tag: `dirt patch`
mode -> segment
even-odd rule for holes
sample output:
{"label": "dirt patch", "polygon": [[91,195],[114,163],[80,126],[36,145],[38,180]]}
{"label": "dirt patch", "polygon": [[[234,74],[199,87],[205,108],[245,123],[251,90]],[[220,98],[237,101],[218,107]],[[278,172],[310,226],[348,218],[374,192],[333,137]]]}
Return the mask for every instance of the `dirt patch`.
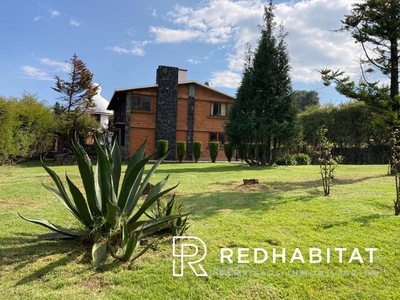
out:
{"label": "dirt patch", "polygon": [[104,278],[95,275],[87,278],[85,278],[81,281],[80,285],[86,289],[87,289],[94,292],[101,293],[101,291],[105,289],[106,287],[111,285],[110,283],[106,282]]}
{"label": "dirt patch", "polygon": [[263,184],[241,184],[234,187],[234,190],[241,191],[250,191],[248,192],[256,191],[254,192],[263,191],[267,191],[271,190],[271,187],[267,185]]}

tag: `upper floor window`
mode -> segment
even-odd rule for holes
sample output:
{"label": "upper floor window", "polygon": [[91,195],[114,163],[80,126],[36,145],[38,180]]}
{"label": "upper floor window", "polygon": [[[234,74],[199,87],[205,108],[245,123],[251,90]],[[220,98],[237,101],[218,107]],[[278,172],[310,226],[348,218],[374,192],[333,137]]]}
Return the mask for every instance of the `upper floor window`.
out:
{"label": "upper floor window", "polygon": [[226,103],[222,103],[214,102],[215,103],[211,103],[211,108],[210,115],[213,116],[227,116],[227,110],[228,106]]}
{"label": "upper floor window", "polygon": [[147,111],[151,112],[151,100],[150,96],[140,95],[133,95],[132,100],[132,110]]}

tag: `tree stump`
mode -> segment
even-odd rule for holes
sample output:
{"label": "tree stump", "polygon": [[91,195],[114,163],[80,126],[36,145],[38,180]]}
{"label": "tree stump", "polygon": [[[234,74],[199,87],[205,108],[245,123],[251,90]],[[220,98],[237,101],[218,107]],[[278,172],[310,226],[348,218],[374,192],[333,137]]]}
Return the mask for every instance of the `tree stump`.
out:
{"label": "tree stump", "polygon": [[244,185],[259,184],[259,180],[257,179],[243,179],[243,183]]}
{"label": "tree stump", "polygon": [[143,191],[143,195],[148,195],[150,191],[154,186],[153,184],[149,183],[148,182],[144,190]]}

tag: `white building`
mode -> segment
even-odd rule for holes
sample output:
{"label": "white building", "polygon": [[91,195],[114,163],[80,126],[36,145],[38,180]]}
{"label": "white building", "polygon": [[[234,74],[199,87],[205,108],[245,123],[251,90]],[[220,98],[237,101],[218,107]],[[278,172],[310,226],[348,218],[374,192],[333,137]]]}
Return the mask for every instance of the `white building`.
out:
{"label": "white building", "polygon": [[95,106],[89,109],[88,113],[96,119],[101,125],[104,129],[107,129],[109,124],[109,116],[113,115],[113,111],[107,110],[109,103],[106,99],[101,96],[101,87],[99,84],[95,83],[93,85],[98,87],[96,94],[93,97],[93,101],[95,105]]}

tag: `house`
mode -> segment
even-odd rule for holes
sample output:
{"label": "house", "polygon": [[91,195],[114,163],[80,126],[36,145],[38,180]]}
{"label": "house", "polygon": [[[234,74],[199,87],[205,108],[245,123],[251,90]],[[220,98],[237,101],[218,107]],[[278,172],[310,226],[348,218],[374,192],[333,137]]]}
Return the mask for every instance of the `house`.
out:
{"label": "house", "polygon": [[176,141],[187,141],[187,151],[185,160],[193,160],[193,141],[201,141],[203,145],[201,159],[205,160],[210,158],[209,147],[209,141],[218,141],[222,144],[217,158],[225,158],[222,146],[225,141],[225,137],[223,125],[227,120],[227,114],[234,99],[233,97],[210,87],[207,83],[203,84],[195,81],[186,80],[187,71],[175,67],[159,66],[156,73],[156,84],[115,90],[107,109],[114,111],[114,129],[117,133],[118,142],[125,158],[131,157],[142,143],[147,140],[146,156],[155,153],[157,140],[169,140],[169,153],[168,160],[176,160]]}

